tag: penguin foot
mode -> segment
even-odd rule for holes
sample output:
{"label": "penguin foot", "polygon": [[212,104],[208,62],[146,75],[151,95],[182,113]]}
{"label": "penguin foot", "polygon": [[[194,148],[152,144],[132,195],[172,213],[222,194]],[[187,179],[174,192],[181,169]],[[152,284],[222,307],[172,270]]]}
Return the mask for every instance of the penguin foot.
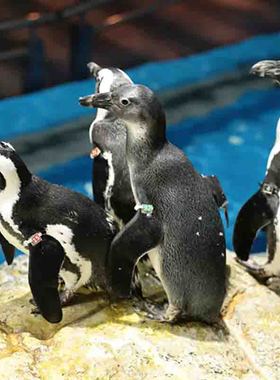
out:
{"label": "penguin foot", "polygon": [[269,277],[271,276],[266,272],[265,267],[265,265],[260,265],[253,260],[244,261],[236,257],[236,261],[247,270],[247,271],[258,279],[261,280],[263,280]]}
{"label": "penguin foot", "polygon": [[74,291],[72,290],[65,290],[59,294],[61,305],[61,306],[65,306],[69,304],[69,303],[73,297],[74,295]]}
{"label": "penguin foot", "polygon": [[271,277],[266,281],[266,285],[267,285],[269,289],[273,291],[279,295],[280,295],[280,278],[278,277]]}
{"label": "penguin foot", "polygon": [[35,307],[31,309],[31,314],[36,315],[40,315],[41,313],[38,307],[36,305]]}
{"label": "penguin foot", "polygon": [[182,310],[175,306],[171,304],[169,304],[165,314],[164,317],[165,322],[167,322],[173,324],[177,322],[181,319],[182,315]]}
{"label": "penguin foot", "polygon": [[160,322],[165,322],[164,315],[165,308],[164,305],[161,305],[153,302],[149,300],[147,300],[136,298],[133,303],[133,307],[136,313],[145,319],[147,319]]}
{"label": "penguin foot", "polygon": [[29,298],[29,303],[34,306],[36,306],[36,303],[34,299],[32,297],[30,300]]}

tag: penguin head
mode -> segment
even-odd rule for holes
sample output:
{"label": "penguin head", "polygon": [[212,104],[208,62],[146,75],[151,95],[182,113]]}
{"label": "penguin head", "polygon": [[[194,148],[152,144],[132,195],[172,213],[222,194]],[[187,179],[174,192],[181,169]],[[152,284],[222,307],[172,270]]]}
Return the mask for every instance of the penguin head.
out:
{"label": "penguin head", "polygon": [[103,108],[110,111],[115,114],[115,116],[124,122],[129,130],[133,132],[142,130],[149,133],[154,132],[165,137],[165,114],[160,103],[154,93],[148,88],[142,85],[124,85],[110,92],[96,94],[83,97],[79,99],[81,105],[89,107],[99,108]]}
{"label": "penguin head", "polygon": [[269,77],[276,80],[276,84],[277,82],[279,85],[280,67],[280,62],[276,60],[262,60],[253,65],[250,70],[250,74],[256,75],[260,77]]}
{"label": "penguin head", "polygon": [[132,84],[132,81],[126,73],[120,69],[114,67],[104,68],[93,62],[91,62],[87,65],[90,71],[90,72],[96,81],[96,85],[95,92],[98,93],[102,93],[112,91],[121,86],[129,84]]}
{"label": "penguin head", "polygon": [[1,141],[0,144],[0,195],[2,191],[7,190],[8,194],[13,188],[15,191],[15,187],[21,188],[22,186],[26,185],[30,182],[31,178],[31,174],[24,163],[18,155],[12,145],[6,142]]}

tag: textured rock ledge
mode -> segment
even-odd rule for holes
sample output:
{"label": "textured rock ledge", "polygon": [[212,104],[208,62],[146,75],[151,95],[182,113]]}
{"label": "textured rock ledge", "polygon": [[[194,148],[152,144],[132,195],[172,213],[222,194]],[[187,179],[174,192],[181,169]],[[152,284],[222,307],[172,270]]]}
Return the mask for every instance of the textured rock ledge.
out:
{"label": "textured rock ledge", "polygon": [[223,312],[224,321],[219,326],[211,327],[196,323],[183,324],[174,326],[148,321],[136,314],[130,302],[123,302],[117,305],[110,305],[102,299],[102,294],[80,295],[78,304],[65,308],[63,321],[57,325],[51,325],[38,316],[31,315],[30,294],[27,279],[27,256],[21,256],[15,260],[15,264],[10,267],[4,265],[0,267],[0,368],[1,380],[18,380],[41,379],[45,380],[112,379],[196,379],[202,380],[237,379],[280,379],[280,298],[266,287],[259,284],[229,257],[229,264],[231,269],[230,286]]}

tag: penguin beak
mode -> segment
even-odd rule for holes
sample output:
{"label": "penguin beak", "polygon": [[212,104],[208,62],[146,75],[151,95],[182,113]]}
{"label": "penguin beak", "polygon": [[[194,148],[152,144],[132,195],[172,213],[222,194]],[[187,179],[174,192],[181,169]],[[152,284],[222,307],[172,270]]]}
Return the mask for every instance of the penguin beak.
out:
{"label": "penguin beak", "polygon": [[93,62],[89,62],[87,65],[88,68],[90,72],[90,74],[96,78],[96,77],[98,73],[102,68],[102,67],[97,64]]}
{"label": "penguin beak", "polygon": [[108,92],[104,93],[100,93],[79,98],[79,101],[80,105],[87,107],[99,108],[110,109],[110,108],[112,104],[112,99],[111,92]]}

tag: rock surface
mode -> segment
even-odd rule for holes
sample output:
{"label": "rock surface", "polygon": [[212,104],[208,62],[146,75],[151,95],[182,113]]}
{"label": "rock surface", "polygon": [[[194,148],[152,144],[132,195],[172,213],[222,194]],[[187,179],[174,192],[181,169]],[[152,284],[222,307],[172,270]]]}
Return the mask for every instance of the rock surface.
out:
{"label": "rock surface", "polygon": [[196,323],[184,323],[173,326],[148,320],[136,313],[131,302],[122,302],[111,306],[103,299],[101,294],[80,295],[76,300],[80,302],[65,308],[63,321],[55,325],[50,324],[38,316],[31,315],[30,293],[27,280],[27,256],[19,256],[11,267],[0,266],[0,380],[29,380],[33,379],[54,380],[134,379],[186,379],[190,380],[273,379],[280,379],[280,297],[256,281],[234,262],[233,258],[229,254],[229,263],[231,271],[229,290],[223,310],[223,320],[218,326],[212,327]]}

